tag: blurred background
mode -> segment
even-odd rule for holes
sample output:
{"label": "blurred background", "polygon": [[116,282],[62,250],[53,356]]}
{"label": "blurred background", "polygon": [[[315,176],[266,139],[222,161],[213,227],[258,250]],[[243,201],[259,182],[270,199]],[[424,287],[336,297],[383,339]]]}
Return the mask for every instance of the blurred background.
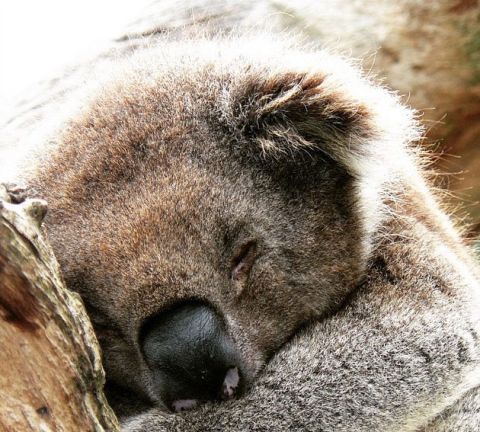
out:
{"label": "blurred background", "polygon": [[452,191],[452,208],[461,216],[466,214],[472,236],[476,236],[480,230],[480,0],[232,0],[228,1],[210,0],[89,0],[77,1],[55,0],[1,0],[0,5],[0,121],[16,116],[17,104],[36,92],[45,92],[37,83],[59,76],[68,65],[79,64],[116,45],[127,43],[130,47],[142,37],[152,38],[165,31],[185,31],[193,22],[212,29],[255,28],[292,32],[306,42],[358,58],[363,68],[401,94],[406,101],[418,110],[427,129],[427,138],[423,144],[435,152],[437,168],[443,175],[439,176],[439,185]]}
{"label": "blurred background", "polygon": [[0,114],[6,115],[3,111],[12,104],[38,82],[61,74],[64,68],[90,56],[92,51],[101,48],[106,49],[110,40],[119,36],[132,21],[132,17],[138,16],[152,0],[40,0],[0,0]]}

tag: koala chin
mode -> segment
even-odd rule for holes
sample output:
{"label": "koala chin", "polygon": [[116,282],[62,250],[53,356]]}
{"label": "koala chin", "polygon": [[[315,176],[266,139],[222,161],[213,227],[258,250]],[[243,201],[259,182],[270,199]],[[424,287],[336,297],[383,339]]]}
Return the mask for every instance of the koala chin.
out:
{"label": "koala chin", "polygon": [[[42,164],[28,180],[30,188],[49,201],[50,210],[44,223],[70,289],[80,292],[90,315],[102,347],[107,378],[114,406],[119,394],[177,411],[194,407],[203,401],[230,399],[244,393],[267,360],[303,326],[336,313],[364,281],[379,237],[390,229],[385,221],[398,197],[424,188],[419,156],[411,144],[422,135],[413,113],[386,90],[374,85],[346,61],[323,51],[310,51],[282,42],[254,36],[250,38],[176,41],[164,40],[117,62],[115,74],[96,88],[56,136]],[[432,200],[432,214],[439,211]]]}

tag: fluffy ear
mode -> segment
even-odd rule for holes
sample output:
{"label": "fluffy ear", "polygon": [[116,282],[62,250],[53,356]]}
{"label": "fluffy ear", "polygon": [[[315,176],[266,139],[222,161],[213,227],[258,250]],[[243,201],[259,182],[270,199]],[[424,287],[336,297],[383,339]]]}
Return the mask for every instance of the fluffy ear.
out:
{"label": "fluffy ear", "polygon": [[248,75],[233,93],[231,109],[236,130],[250,141],[255,142],[263,158],[282,158],[292,156],[299,152],[313,153],[322,152],[340,164],[353,176],[360,177],[374,169],[391,172],[394,165],[404,164],[409,152],[407,143],[418,138],[420,130],[413,118],[412,112],[399,103],[396,97],[384,89],[363,78],[356,70],[346,63],[324,58],[324,70],[306,72],[269,69]]}
{"label": "fluffy ear", "polygon": [[[372,239],[386,211],[384,207],[385,200],[396,183],[407,176],[410,185],[415,177],[422,181],[417,169],[418,163],[414,148],[408,144],[420,138],[422,131],[414,117],[414,113],[400,103],[395,95],[365,79],[357,70],[341,60],[323,54],[289,59],[289,67],[274,65],[248,72],[229,96],[231,119],[230,124],[249,150],[261,156],[263,160],[288,161],[301,170],[303,158],[299,158],[298,154],[307,154],[312,157],[319,153],[327,155],[356,180],[353,184],[356,207],[364,228],[364,249],[367,257],[372,246]],[[303,70],[299,70],[297,65],[302,65]]]}

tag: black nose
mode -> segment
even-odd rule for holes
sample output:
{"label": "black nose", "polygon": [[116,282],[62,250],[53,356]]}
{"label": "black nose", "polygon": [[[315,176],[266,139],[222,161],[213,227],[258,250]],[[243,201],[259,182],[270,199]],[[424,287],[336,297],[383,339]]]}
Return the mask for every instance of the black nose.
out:
{"label": "black nose", "polygon": [[230,399],[240,392],[242,385],[242,369],[239,355],[232,341],[227,335],[224,323],[211,307],[196,303],[189,303],[177,306],[149,320],[142,332],[143,336],[141,342],[145,359],[153,374],[156,388],[165,402],[176,411],[192,408],[200,401],[220,399]]}

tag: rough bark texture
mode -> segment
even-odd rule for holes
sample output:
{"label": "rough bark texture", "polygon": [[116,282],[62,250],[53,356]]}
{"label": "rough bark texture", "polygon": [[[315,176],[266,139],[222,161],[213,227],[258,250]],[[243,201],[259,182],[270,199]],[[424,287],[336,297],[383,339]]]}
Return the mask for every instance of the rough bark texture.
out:
{"label": "rough bark texture", "polygon": [[46,209],[46,204],[39,200],[27,200],[19,204],[10,203],[5,188],[0,185],[0,346],[0,431],[42,431],[119,431],[117,420],[103,396],[104,375],[97,342],[82,302],[76,294],[65,289],[59,271],[58,265],[40,230],[40,224]]}

